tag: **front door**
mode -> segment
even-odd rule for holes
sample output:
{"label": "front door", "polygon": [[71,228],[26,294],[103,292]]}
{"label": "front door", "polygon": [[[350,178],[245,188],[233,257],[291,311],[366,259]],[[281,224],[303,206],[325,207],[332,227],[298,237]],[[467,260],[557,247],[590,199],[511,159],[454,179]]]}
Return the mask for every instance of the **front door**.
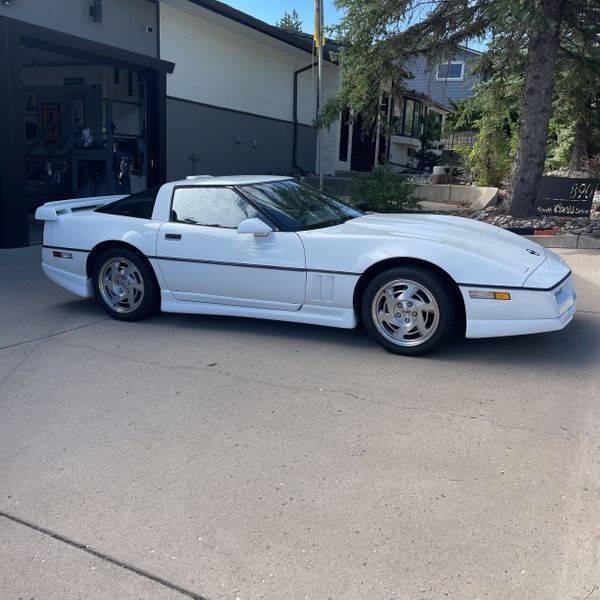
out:
{"label": "front door", "polygon": [[351,170],[356,171],[371,171],[374,166],[375,144],[375,129],[373,125],[369,128],[364,127],[362,118],[358,116],[353,125],[352,136],[351,159]]}
{"label": "front door", "polygon": [[302,242],[296,233],[275,231],[264,237],[237,233],[237,227],[242,220],[254,217],[264,218],[232,188],[202,186],[192,187],[186,186],[174,189],[170,222],[163,224],[158,233],[157,254],[161,272],[175,298],[182,300],[280,310],[297,310],[303,305],[305,290],[305,256]]}

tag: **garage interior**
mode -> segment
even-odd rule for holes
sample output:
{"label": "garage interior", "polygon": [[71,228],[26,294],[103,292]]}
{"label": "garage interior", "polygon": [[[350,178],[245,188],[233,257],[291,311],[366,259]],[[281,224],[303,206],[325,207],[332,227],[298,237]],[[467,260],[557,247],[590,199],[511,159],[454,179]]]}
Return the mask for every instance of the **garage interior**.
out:
{"label": "garage interior", "polygon": [[45,202],[68,198],[133,193],[147,188],[147,105],[148,87],[144,73],[108,64],[104,64],[30,45],[22,44],[20,48],[20,81],[22,90],[24,117],[24,141],[25,199],[28,209],[30,228],[30,242],[41,242],[42,228],[33,217],[36,208]]}

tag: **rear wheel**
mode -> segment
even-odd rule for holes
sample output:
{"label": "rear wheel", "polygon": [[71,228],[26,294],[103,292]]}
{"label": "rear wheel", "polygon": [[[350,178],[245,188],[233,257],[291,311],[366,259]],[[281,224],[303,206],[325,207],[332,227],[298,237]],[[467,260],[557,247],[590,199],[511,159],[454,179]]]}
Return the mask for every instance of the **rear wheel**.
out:
{"label": "rear wheel", "polygon": [[95,295],[97,300],[105,311],[112,317],[116,319],[132,321],[143,319],[156,312],[158,301],[158,290],[151,269],[146,260],[130,250],[116,247],[108,250],[101,254],[94,264],[92,278]]}
{"label": "rear wheel", "polygon": [[450,336],[456,323],[457,312],[452,293],[443,279],[433,272],[416,267],[400,267],[387,270],[374,277],[365,290],[361,306],[363,323],[368,332],[382,346],[393,353],[407,355],[416,355],[428,352]]}

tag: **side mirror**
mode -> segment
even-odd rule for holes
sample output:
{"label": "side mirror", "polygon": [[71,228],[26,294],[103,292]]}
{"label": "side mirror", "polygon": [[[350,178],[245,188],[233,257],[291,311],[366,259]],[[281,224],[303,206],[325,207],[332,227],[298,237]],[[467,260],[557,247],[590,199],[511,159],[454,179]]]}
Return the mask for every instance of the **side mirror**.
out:
{"label": "side mirror", "polygon": [[265,237],[274,230],[272,228],[259,218],[250,218],[241,222],[236,230],[240,234],[252,234],[258,237]]}

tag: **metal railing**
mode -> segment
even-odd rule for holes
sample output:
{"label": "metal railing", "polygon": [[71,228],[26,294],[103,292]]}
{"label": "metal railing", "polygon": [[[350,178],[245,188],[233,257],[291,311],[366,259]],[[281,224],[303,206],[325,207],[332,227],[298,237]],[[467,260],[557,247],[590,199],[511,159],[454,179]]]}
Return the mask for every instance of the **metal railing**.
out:
{"label": "metal railing", "polygon": [[444,137],[441,141],[445,150],[451,150],[460,145],[465,145],[472,148],[477,139],[478,133],[477,131],[454,131],[456,132],[451,132]]}

